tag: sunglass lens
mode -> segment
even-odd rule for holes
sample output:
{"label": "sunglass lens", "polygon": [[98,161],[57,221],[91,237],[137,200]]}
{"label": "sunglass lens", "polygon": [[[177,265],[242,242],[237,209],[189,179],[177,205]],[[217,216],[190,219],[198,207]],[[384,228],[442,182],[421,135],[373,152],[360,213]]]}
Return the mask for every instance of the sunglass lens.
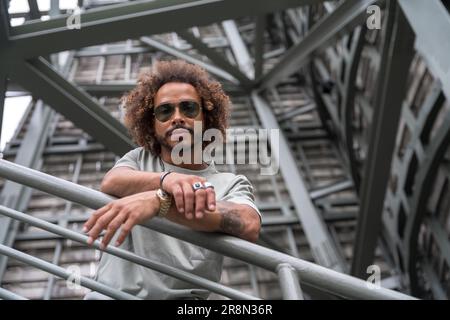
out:
{"label": "sunglass lens", "polygon": [[180,104],[180,108],[183,114],[190,118],[194,118],[199,114],[200,108],[199,104],[197,102],[191,101],[182,101]]}
{"label": "sunglass lens", "polygon": [[156,108],[154,112],[155,114],[156,119],[162,122],[164,122],[170,119],[170,118],[174,112],[174,105],[170,104],[162,104]]}

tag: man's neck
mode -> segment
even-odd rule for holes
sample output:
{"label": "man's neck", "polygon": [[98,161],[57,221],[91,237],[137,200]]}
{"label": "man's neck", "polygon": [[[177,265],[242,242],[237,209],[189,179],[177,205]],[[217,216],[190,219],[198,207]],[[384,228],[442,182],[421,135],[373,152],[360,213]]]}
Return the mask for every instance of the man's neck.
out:
{"label": "man's neck", "polygon": [[182,162],[181,164],[174,164],[171,157],[171,151],[163,147],[161,151],[161,159],[165,162],[178,167],[191,170],[201,170],[207,168],[208,166],[207,164],[203,162],[200,164],[196,164],[194,160],[194,155],[192,151],[192,155],[190,163],[186,163]]}

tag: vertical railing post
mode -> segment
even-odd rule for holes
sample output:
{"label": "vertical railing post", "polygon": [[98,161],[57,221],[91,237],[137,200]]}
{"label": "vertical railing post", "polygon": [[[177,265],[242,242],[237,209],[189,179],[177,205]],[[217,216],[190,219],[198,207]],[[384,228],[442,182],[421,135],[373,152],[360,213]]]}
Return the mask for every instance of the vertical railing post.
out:
{"label": "vertical railing post", "polygon": [[278,275],[283,297],[283,299],[288,300],[304,300],[303,294],[299,282],[299,278],[295,269],[290,265],[286,263],[282,263],[278,265],[277,270]]}

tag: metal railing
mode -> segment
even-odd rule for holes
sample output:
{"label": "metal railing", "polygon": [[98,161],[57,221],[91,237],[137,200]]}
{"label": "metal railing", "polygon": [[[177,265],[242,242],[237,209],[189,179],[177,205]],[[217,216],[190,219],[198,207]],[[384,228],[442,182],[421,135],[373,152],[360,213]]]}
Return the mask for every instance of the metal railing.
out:
{"label": "metal railing", "polygon": [[[156,218],[143,223],[142,226],[191,243],[265,269],[277,274],[284,299],[303,299],[303,294],[300,286],[300,282],[325,292],[345,298],[360,299],[415,299],[415,298],[386,288],[369,286],[365,281],[258,245],[235,237],[211,233],[195,231],[169,221]],[[0,176],[7,179],[83,205],[93,209],[97,209],[116,199],[101,192],[4,160],[0,158]],[[137,255],[131,252],[112,246],[107,246],[103,251],[132,262],[201,287],[221,295],[234,299],[258,299],[258,298],[179,269]],[[87,236],[81,233],[70,230],[0,205],[0,214],[7,216],[64,237],[87,245]],[[0,254],[10,257],[65,279],[69,278],[71,274],[63,268],[0,244]],[[81,285],[116,299],[138,299],[136,297],[112,288],[93,280],[80,276],[79,281]],[[22,298],[11,292],[1,288],[0,298],[9,299],[18,299]],[[100,241],[96,240],[93,245],[96,249],[100,250]]]}

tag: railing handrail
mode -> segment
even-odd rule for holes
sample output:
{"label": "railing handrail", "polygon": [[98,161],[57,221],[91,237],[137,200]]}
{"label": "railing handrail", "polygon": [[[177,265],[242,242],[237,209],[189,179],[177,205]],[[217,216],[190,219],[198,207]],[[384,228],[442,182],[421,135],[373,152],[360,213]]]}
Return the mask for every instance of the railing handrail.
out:
{"label": "railing handrail", "polygon": [[[316,288],[339,296],[358,299],[415,299],[414,297],[382,287],[371,289],[365,281],[276,251],[233,237],[210,233],[194,231],[186,227],[164,220],[156,218],[141,225],[191,243],[198,245],[225,255],[234,258],[253,264],[276,273],[278,265],[285,263],[289,264],[297,271],[302,282],[306,283]],[[0,158],[0,176],[5,178],[83,205],[93,209],[97,209],[116,199],[101,192],[22,166]]]}
{"label": "railing handrail", "polygon": [[28,300],[28,299],[10,291],[0,287],[0,299],[15,300]]}
{"label": "railing handrail", "polygon": [[61,267],[44,260],[40,259],[4,245],[0,243],[0,254],[4,255],[52,274],[67,280],[74,276],[74,280],[79,281],[79,284],[83,286],[103,293],[115,299],[132,300],[141,300],[141,298],[136,297],[128,293],[117,290],[97,281],[91,279],[80,275],[75,275]]}
{"label": "railing handrail", "polygon": [[[142,257],[131,252],[120,248],[108,245],[105,249],[101,249],[101,240],[96,240],[92,246],[99,250],[145,267],[202,287],[216,293],[235,299],[240,299],[253,300],[257,298],[226,286],[174,267],[165,265],[157,261]],[[8,217],[31,225],[66,238],[87,245],[88,236],[61,226],[56,225],[41,219],[34,217],[13,209],[0,205],[0,214]]]}

